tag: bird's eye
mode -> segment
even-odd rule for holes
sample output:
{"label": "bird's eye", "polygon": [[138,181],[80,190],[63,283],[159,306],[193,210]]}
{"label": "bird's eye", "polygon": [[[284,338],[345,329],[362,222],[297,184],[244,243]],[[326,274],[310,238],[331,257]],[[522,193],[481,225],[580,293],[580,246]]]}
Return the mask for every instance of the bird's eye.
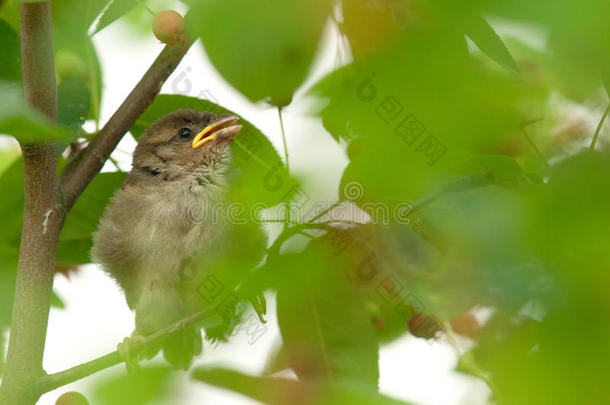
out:
{"label": "bird's eye", "polygon": [[184,128],[180,129],[178,134],[181,139],[187,139],[191,137],[191,130],[188,128]]}

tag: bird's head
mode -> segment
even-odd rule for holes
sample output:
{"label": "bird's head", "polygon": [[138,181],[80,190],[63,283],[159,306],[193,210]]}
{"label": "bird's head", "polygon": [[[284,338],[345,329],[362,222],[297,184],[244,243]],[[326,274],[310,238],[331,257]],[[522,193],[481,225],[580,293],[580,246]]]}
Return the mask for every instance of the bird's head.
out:
{"label": "bird's head", "polygon": [[231,115],[218,115],[208,112],[200,112],[192,110],[178,110],[159,119],[151,125],[141,137],[134,153],[132,174],[133,180],[162,180],[166,181],[181,180],[195,180],[201,183],[207,181],[214,182],[216,177],[224,175],[228,171],[232,161],[230,144],[237,133],[241,130],[242,126],[237,124],[238,117]]}

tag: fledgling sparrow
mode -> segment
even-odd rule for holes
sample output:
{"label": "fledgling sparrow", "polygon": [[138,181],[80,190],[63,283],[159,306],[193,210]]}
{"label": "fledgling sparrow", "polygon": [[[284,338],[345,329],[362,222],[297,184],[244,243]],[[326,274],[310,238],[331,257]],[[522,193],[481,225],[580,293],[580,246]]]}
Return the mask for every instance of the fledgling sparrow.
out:
{"label": "fledgling sparrow", "polygon": [[[132,169],[122,186],[113,197],[102,218],[93,239],[92,257],[124,290],[128,305],[136,314],[136,328],[133,336],[145,336],[201,309],[201,301],[196,299],[195,285],[182,277],[185,267],[194,263],[204,272],[230,252],[240,251],[232,237],[235,231],[222,215],[193,215],[193,209],[209,211],[224,201],[231,186],[232,141],[243,126],[237,124],[238,117],[190,110],[179,110],[159,119],[142,135],[134,152]],[[178,368],[188,368],[194,356],[202,351],[201,331],[196,328],[190,328],[164,342],[162,349],[167,360]],[[261,242],[264,238],[256,234]]]}

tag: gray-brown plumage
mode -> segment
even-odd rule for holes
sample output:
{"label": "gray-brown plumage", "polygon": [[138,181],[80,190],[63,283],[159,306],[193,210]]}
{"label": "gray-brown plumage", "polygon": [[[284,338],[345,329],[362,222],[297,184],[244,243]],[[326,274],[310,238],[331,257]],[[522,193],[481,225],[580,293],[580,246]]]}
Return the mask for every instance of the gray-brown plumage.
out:
{"label": "gray-brown plumage", "polygon": [[[133,166],[121,189],[114,196],[104,215],[94,236],[92,256],[118,283],[124,290],[128,304],[136,313],[136,335],[145,336],[200,309],[200,302],[193,298],[195,286],[186,286],[182,276],[185,264],[194,262],[203,267],[227,252],[226,244],[230,243],[230,226],[221,215],[209,216],[205,213],[223,202],[230,187],[230,170],[232,159],[230,143],[242,127],[236,123],[238,117],[186,110],[180,110],[159,119],[141,137],[133,155]],[[191,328],[162,346],[166,360],[178,367],[187,369],[193,357],[201,351],[201,332]]]}

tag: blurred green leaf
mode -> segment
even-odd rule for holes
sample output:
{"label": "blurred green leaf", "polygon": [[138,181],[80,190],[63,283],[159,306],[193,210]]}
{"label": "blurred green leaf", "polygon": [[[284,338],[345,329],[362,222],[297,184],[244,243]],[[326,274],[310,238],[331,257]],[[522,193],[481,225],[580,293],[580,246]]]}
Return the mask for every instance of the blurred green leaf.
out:
{"label": "blurred green leaf", "polygon": [[4,148],[0,148],[0,177],[3,173],[7,169],[19,158],[20,154],[18,148],[12,147],[8,147]]}
{"label": "blurred green leaf", "polygon": [[24,198],[23,193],[23,160],[19,159],[14,162],[4,171],[0,177],[0,188],[4,194],[2,204],[0,204],[0,215],[3,219],[3,225],[0,229],[0,242],[17,249],[19,248],[22,223]]}
{"label": "blurred green leaf", "polygon": [[19,36],[13,29],[7,21],[0,19],[0,49],[2,49],[0,68],[0,81],[17,82],[21,80],[21,61]]}
{"label": "blurred green leaf", "polygon": [[111,0],[104,11],[103,11],[99,20],[95,28],[95,33],[97,33],[118,19],[138,5],[138,0]]}
{"label": "blurred green leaf", "polygon": [[482,51],[498,63],[516,72],[520,72],[512,56],[503,41],[485,19],[480,15],[475,15],[466,21],[466,33],[478,47]]}
{"label": "blurred green leaf", "polygon": [[72,137],[68,130],[56,125],[41,114],[31,109],[25,102],[22,92],[17,86],[4,83],[0,83],[0,93],[3,95],[0,101],[0,133],[12,135],[22,143],[41,143],[62,140],[70,140]]}
{"label": "blurred green leaf", "polygon": [[56,54],[56,71],[60,85],[63,79],[78,77],[86,82],[90,90],[91,98],[91,109],[89,118],[95,119],[99,116],[102,94],[102,85],[101,66],[89,32],[90,27],[106,5],[107,0],[57,0],[52,2],[53,12],[54,38],[54,46]]}
{"label": "blurred green leaf", "polygon": [[5,359],[5,355],[4,344],[5,346],[4,332],[1,328],[0,330],[0,373],[2,373],[3,368]]}
{"label": "blurred green leaf", "polygon": [[86,35],[89,29],[106,5],[108,0],[55,0],[52,5],[53,7],[53,15],[54,25],[60,31],[59,35],[63,36],[69,32],[75,34],[74,41],[81,41],[83,38],[83,34]]}
{"label": "blurred green leaf", "polygon": [[97,175],[68,214],[61,234],[57,256],[57,260],[61,265],[68,266],[90,263],[90,250],[93,244],[92,235],[97,228],[98,223],[113,194],[121,185],[126,176],[126,173],[102,173]]}
{"label": "blurred green leaf", "polygon": [[[407,32],[393,47],[331,73],[309,92],[320,99],[319,114],[335,138],[344,138],[348,143],[348,154],[351,162],[346,168],[340,187],[340,196],[349,184],[358,183],[362,190],[356,200],[361,206],[364,202],[395,204],[414,201],[441,184],[454,178],[457,168],[464,167],[465,162],[484,151],[501,150],[506,143],[520,136],[521,123],[533,114],[545,111],[544,96],[520,78],[508,76],[472,63],[461,34],[448,29],[428,32],[415,36]],[[525,110],[524,105],[532,106]]]}
{"label": "blurred green leaf", "polygon": [[58,121],[60,124],[68,127],[75,131],[78,131],[89,115],[91,98],[89,89],[84,80],[77,78],[70,78],[63,81],[58,87]]}
{"label": "blurred green leaf", "polygon": [[268,100],[271,104],[281,106],[289,104],[295,91],[303,82],[309,70],[333,3],[327,0],[294,0],[290,1],[278,0],[265,0],[257,2],[246,0],[236,0],[229,2],[222,0],[205,0],[192,3],[192,14],[189,23],[198,33],[202,39],[206,52],[214,65],[227,81],[253,102]]}
{"label": "blurred green leaf", "polygon": [[171,401],[171,397],[173,384],[171,369],[162,367],[148,367],[142,369],[135,373],[131,373],[125,374],[122,372],[117,376],[106,378],[97,384],[93,392],[93,403],[101,405],[141,405],[148,404],[154,401]]}
{"label": "blurred green leaf", "polygon": [[546,2],[521,0],[508,0],[506,1],[490,1],[485,4],[486,13],[519,23],[524,23],[539,27],[548,32],[548,53],[550,57],[567,96],[580,101],[597,94],[601,87],[605,67],[609,66],[610,44],[607,40],[610,30],[607,22],[610,15],[610,5],[607,1],[593,0],[585,0],[577,2],[566,0],[556,1],[551,8]]}
{"label": "blurred green leaf", "polygon": [[[291,367],[302,380],[322,378],[333,380],[349,379],[377,388],[379,375],[378,366],[378,342],[369,319],[355,293],[344,274],[338,258],[326,249],[327,246],[312,244],[302,253],[289,256],[277,265],[277,304],[278,320],[285,352],[289,358]],[[280,275],[286,268],[290,268],[290,274]]]}
{"label": "blurred green leaf", "polygon": [[20,3],[15,0],[7,0],[3,2],[0,2],[0,17],[10,24],[14,31],[18,33],[20,32],[20,14],[19,7]]}
{"label": "blurred green leaf", "polygon": [[474,157],[466,163],[468,173],[478,173],[482,174],[489,173],[501,178],[510,179],[516,178],[522,175],[523,171],[520,165],[512,158],[502,155],[479,155]]}
{"label": "blurred green leaf", "polygon": [[407,403],[379,394],[376,389],[359,384],[347,382],[300,382],[275,378],[268,378],[254,377],[227,369],[209,369],[199,368],[193,372],[193,378],[201,382],[240,393],[258,401],[273,405],[295,404],[300,405],[342,405],[346,404],[359,405],[368,405],[372,404],[385,405],[407,405]]}
{"label": "blurred green leaf", "polygon": [[0,330],[3,330],[5,327],[10,325],[12,314],[14,292],[19,252],[18,248],[7,245],[3,240],[0,244]]}

